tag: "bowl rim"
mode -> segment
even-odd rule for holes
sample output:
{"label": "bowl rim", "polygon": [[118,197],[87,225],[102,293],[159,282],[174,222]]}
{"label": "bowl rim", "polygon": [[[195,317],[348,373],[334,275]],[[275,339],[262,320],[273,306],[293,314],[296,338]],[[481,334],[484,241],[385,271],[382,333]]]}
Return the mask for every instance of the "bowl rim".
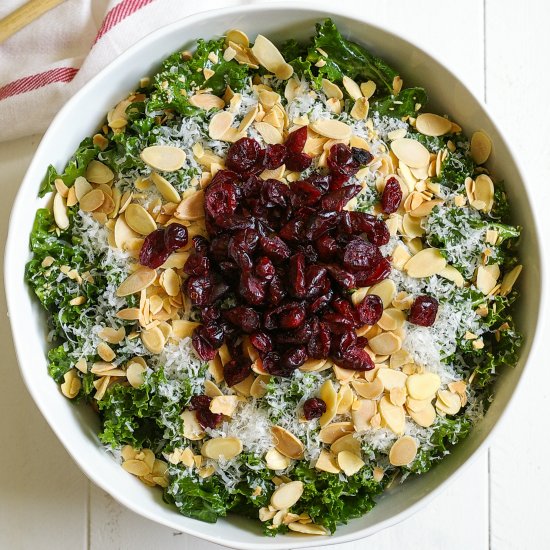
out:
{"label": "bowl rim", "polygon": [[[23,208],[22,189],[36,182],[30,179],[41,152],[46,146],[65,112],[71,110],[89,88],[93,88],[108,73],[124,62],[147,44],[155,42],[171,31],[183,25],[188,26],[197,21],[206,19],[212,15],[223,15],[230,16],[250,12],[261,13],[275,11],[310,11],[317,14],[321,9],[327,17],[340,17],[368,26],[389,36],[407,42],[462,84],[462,79],[435,54],[430,53],[416,43],[409,33],[395,33],[382,26],[369,21],[368,17],[351,15],[345,6],[341,11],[333,5],[329,7],[324,0],[314,6],[305,0],[296,2],[280,1],[270,3],[241,5],[202,11],[179,19],[147,34],[114,59],[81,87],[63,106],[49,125],[27,168],[11,210],[4,256],[4,275],[6,300],[13,341],[20,372],[26,387],[36,405],[52,430],[85,476],[130,510],[155,522],[210,542],[227,546],[227,541],[217,536],[167,520],[158,518],[156,514],[147,512],[123,494],[112,493],[107,482],[92,470],[85,470],[78,460],[78,454],[57,423],[51,419],[45,406],[40,399],[40,394],[20,359],[20,351],[25,345],[9,313],[17,308],[17,280],[12,277],[9,267],[12,251],[20,245],[14,224],[17,212]],[[539,306],[533,337],[529,347],[525,352],[525,364],[509,399],[496,419],[493,426],[476,448],[448,477],[406,509],[372,526],[363,527],[351,533],[324,538],[305,538],[285,537],[268,548],[276,549],[302,548],[355,541],[388,528],[406,519],[428,504],[450,484],[488,447],[491,439],[511,409],[511,405],[517,397],[533,352],[541,346],[544,308]],[[478,106],[491,122],[516,168],[525,189],[524,199],[533,218],[534,244],[540,258],[539,273],[539,288],[540,304],[545,303],[547,290],[545,259],[546,252],[541,245],[541,229],[535,218],[536,211],[526,183],[525,171],[519,158],[515,155],[506,135],[491,110],[477,94],[463,84],[476,101]],[[247,550],[261,550],[268,546],[261,543],[242,542],[232,547]],[[198,526],[203,526],[202,522],[196,520]]]}

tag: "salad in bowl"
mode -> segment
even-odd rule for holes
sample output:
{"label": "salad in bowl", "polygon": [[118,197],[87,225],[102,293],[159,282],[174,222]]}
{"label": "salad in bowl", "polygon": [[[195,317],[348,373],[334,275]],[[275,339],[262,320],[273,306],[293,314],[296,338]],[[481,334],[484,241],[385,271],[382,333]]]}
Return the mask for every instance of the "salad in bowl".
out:
{"label": "salad in bowl", "polygon": [[342,36],[331,20],[325,20],[308,43],[292,41],[277,45],[261,34],[252,38],[234,28],[218,39],[199,40],[193,51],[177,51],[108,113],[99,131],[82,142],[62,173],[50,166],[39,193],[52,193],[51,205],[36,212],[26,279],[48,314],[49,372],[66,398],[93,408],[101,421],[99,439],[126,472],[163,491],[165,501],[187,516],[212,523],[229,512],[259,519],[267,536],[290,531],[325,536],[350,519],[367,514],[386,487],[426,472],[446,456],[485,414],[499,370],[516,364],[522,340],[513,323],[514,285],[522,269],[516,251],[521,228],[508,223],[509,206],[504,187],[485,167],[493,146],[482,129],[466,137],[458,121],[428,111],[426,90],[406,86],[396,69]]}

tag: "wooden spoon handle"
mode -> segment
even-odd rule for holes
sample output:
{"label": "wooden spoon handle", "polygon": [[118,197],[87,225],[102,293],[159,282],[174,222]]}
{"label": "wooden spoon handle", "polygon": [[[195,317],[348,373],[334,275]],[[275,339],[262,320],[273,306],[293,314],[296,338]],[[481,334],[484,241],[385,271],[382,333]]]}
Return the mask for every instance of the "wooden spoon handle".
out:
{"label": "wooden spoon handle", "polygon": [[39,17],[44,13],[64,2],[66,0],[29,0],[28,2],[7,16],[0,20],[0,43],[2,42]]}

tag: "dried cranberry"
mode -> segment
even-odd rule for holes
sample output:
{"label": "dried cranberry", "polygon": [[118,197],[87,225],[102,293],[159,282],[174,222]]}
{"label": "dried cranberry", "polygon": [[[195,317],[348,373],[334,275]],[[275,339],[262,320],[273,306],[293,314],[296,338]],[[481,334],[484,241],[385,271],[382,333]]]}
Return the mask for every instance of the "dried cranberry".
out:
{"label": "dried cranberry", "polygon": [[189,409],[196,411],[196,416],[198,421],[202,428],[214,428],[222,422],[223,418],[223,414],[212,413],[210,410],[210,404],[213,399],[205,395],[196,395],[191,398]]}
{"label": "dried cranberry", "polygon": [[312,420],[321,417],[326,411],[327,407],[325,401],[319,398],[315,397],[306,400],[303,405],[304,413],[304,417],[308,420]]}
{"label": "dried cranberry", "polygon": [[277,331],[273,333],[273,338],[276,343],[284,346],[300,344],[307,344],[313,334],[312,327],[312,323],[307,319],[300,328],[286,331]]}
{"label": "dried cranberry", "polygon": [[355,159],[351,150],[346,144],[338,143],[331,147],[327,160],[328,167],[331,173],[332,178],[331,183],[334,188],[338,188],[359,170],[360,165]]}
{"label": "dried cranberry", "polygon": [[391,264],[386,258],[382,258],[380,262],[375,267],[370,270],[362,271],[354,273],[357,286],[361,286],[361,287],[373,285],[387,278],[391,272]]}
{"label": "dried cranberry", "polygon": [[224,336],[224,331],[222,325],[216,322],[208,322],[203,325],[203,329],[202,334],[214,348],[219,348],[223,344]]}
{"label": "dried cranberry", "polygon": [[250,342],[258,351],[262,353],[266,353],[270,352],[273,348],[273,344],[271,338],[264,332],[257,332],[250,335]]}
{"label": "dried cranberry", "polygon": [[280,238],[276,236],[270,237],[263,237],[263,235],[260,239],[260,246],[265,254],[272,260],[277,263],[279,263],[290,257],[291,253],[290,249],[286,243]]}
{"label": "dried cranberry", "polygon": [[366,270],[373,269],[383,258],[377,246],[360,238],[352,240],[348,243],[344,250],[343,263],[346,268],[352,271]]}
{"label": "dried cranberry", "polygon": [[325,267],[318,265],[308,265],[305,274],[307,298],[311,298],[320,294],[325,288],[327,277],[327,271]]}
{"label": "dried cranberry", "polygon": [[322,193],[314,184],[306,180],[299,180],[290,185],[290,191],[291,195],[290,197],[292,206],[295,208],[299,208],[303,206],[313,206],[320,200]]}
{"label": "dried cranberry", "polygon": [[341,334],[346,333],[350,330],[355,326],[353,319],[336,312],[327,312],[322,317],[323,321],[330,329],[333,334]]}
{"label": "dried cranberry", "polygon": [[316,359],[323,359],[329,357],[331,346],[331,337],[330,328],[324,323],[317,320],[315,321],[313,329],[313,333],[307,344],[307,351],[309,356]]}
{"label": "dried cranberry", "polygon": [[224,378],[228,387],[231,387],[245,380],[251,374],[251,360],[242,356],[237,359],[231,360],[224,365],[223,370]]}
{"label": "dried cranberry", "polygon": [[289,152],[296,153],[300,153],[303,151],[307,138],[307,126],[304,126],[288,134],[287,141],[286,139],[285,145]]}
{"label": "dried cranberry", "polygon": [[342,315],[351,321],[355,327],[360,326],[361,322],[360,318],[357,312],[353,306],[348,300],[341,298],[337,298],[332,301],[331,305],[334,310]]}
{"label": "dried cranberry", "polygon": [[268,179],[264,181],[261,190],[260,199],[263,206],[267,208],[271,208],[277,206],[285,207],[287,203],[290,194],[289,187],[283,183],[274,179]]}
{"label": "dried cranberry", "polygon": [[305,153],[301,152],[297,153],[293,152],[288,152],[286,159],[286,165],[287,169],[297,172],[301,172],[307,169],[311,165],[312,161],[312,157]]}
{"label": "dried cranberry", "polygon": [[157,229],[149,234],[145,239],[140,251],[139,260],[142,265],[155,269],[164,263],[170,254],[170,252],[166,249],[164,239],[164,229]]}
{"label": "dried cranberry", "polygon": [[204,323],[214,322],[219,320],[221,315],[220,310],[215,306],[206,306],[201,311],[201,318]]}
{"label": "dried cranberry", "polygon": [[335,264],[328,264],[326,267],[328,272],[333,279],[340,285],[347,289],[351,289],[356,287],[356,280],[354,275],[343,269],[339,266]]}
{"label": "dried cranberry", "polygon": [[321,259],[326,262],[331,261],[335,257],[339,250],[338,244],[334,238],[326,234],[320,237],[315,241],[315,245]]}
{"label": "dried cranberry", "polygon": [[280,359],[281,361],[280,355],[276,352],[272,351],[265,354],[262,360],[262,365],[264,370],[269,373],[273,374],[279,370],[280,366]]}
{"label": "dried cranberry", "polygon": [[330,192],[323,197],[320,204],[323,210],[340,212],[347,203],[354,197],[359,194],[362,189],[360,185],[349,185]]}
{"label": "dried cranberry", "polygon": [[297,215],[291,219],[283,226],[279,232],[279,235],[284,239],[291,242],[300,242],[304,239],[304,235],[306,228],[307,220],[305,216],[301,215]]}
{"label": "dried cranberry", "polygon": [[201,360],[207,361],[211,360],[215,357],[217,352],[214,346],[210,343],[209,337],[205,328],[203,325],[201,325],[194,329],[192,336],[192,343],[194,348]]}
{"label": "dried cranberry", "polygon": [[263,182],[260,178],[255,175],[251,175],[247,178],[240,184],[239,189],[241,193],[244,198],[249,198],[258,195],[260,191]]}
{"label": "dried cranberry", "polygon": [[382,194],[381,203],[382,211],[387,214],[393,213],[397,211],[400,205],[403,195],[400,184],[395,177],[390,177],[386,183],[384,190]]}
{"label": "dried cranberry", "polygon": [[285,158],[287,154],[287,149],[285,145],[281,144],[271,144],[266,147],[265,151],[265,155],[263,161],[263,166],[269,170],[273,170],[281,166],[285,162]]}
{"label": "dried cranberry", "polygon": [[306,181],[307,181],[317,188],[323,195],[329,190],[330,184],[330,176],[328,175],[316,173],[311,173]]}
{"label": "dried cranberry", "polygon": [[205,275],[209,272],[210,268],[210,263],[209,258],[199,253],[195,253],[190,255],[186,261],[183,269],[186,274],[193,275]]}
{"label": "dried cranberry", "polygon": [[185,290],[187,295],[190,299],[192,304],[198,306],[204,306],[209,305],[212,301],[213,286],[211,278],[208,276],[190,276],[185,283]]}
{"label": "dried cranberry", "polygon": [[289,282],[289,286],[291,294],[296,297],[301,298],[305,297],[306,293],[305,268],[305,257],[303,253],[298,253],[290,257],[288,271]]}
{"label": "dried cranberry", "polygon": [[231,145],[227,153],[226,164],[228,168],[240,174],[249,172],[254,169],[261,154],[261,148],[259,143],[255,140],[251,138],[243,137]]}
{"label": "dried cranberry", "polygon": [[217,223],[220,220],[226,219],[234,214],[237,208],[237,192],[235,184],[231,181],[220,176],[225,171],[219,171],[205,191],[204,200],[204,206],[206,214]]}
{"label": "dried cranberry", "polygon": [[309,240],[316,240],[331,230],[337,225],[339,218],[339,214],[336,212],[321,212],[311,219],[307,227],[305,234],[305,238]]}
{"label": "dried cranberry", "polygon": [[287,293],[284,286],[283,279],[279,275],[275,275],[271,280],[269,284],[268,291],[268,300],[270,304],[275,305],[279,304],[285,297]]}
{"label": "dried cranberry", "polygon": [[266,256],[262,256],[256,261],[255,268],[255,272],[257,276],[263,279],[267,280],[271,280],[275,274],[275,268],[271,260]]}
{"label": "dried cranberry", "polygon": [[382,315],[384,307],[381,299],[378,295],[370,294],[365,296],[365,298],[356,307],[359,317],[362,323],[368,325],[374,325],[379,321]]}
{"label": "dried cranberry", "polygon": [[189,406],[189,410],[193,410],[204,409],[204,408],[209,409],[212,398],[206,395],[202,394],[203,395],[196,395],[192,396],[190,402]]}
{"label": "dried cranberry", "polygon": [[333,292],[330,286],[330,281],[326,281],[328,282],[328,288],[323,288],[321,295],[310,303],[308,309],[309,313],[317,313],[324,309],[332,300],[333,296]]}
{"label": "dried cranberry", "polygon": [[284,370],[290,372],[297,369],[304,364],[307,359],[307,354],[306,349],[303,345],[298,347],[289,349],[282,355],[281,360],[281,365]]}
{"label": "dried cranberry", "polygon": [[177,223],[173,223],[168,225],[165,231],[164,238],[166,248],[170,250],[170,251],[174,251],[185,246],[188,242],[188,232],[186,227]]}
{"label": "dried cranberry", "polygon": [[265,299],[265,289],[266,285],[264,281],[253,275],[251,273],[243,272],[240,277],[239,289],[239,293],[245,301],[252,305],[259,305],[263,303]]}
{"label": "dried cranberry", "polygon": [[369,354],[362,348],[358,346],[352,346],[345,351],[342,359],[338,363],[342,368],[351,370],[364,371],[372,370],[375,366],[373,361]]}
{"label": "dried cranberry", "polygon": [[253,308],[242,306],[238,306],[224,311],[223,316],[233,324],[241,328],[246,333],[252,333],[260,328],[260,318],[258,313]]}
{"label": "dried cranberry", "polygon": [[368,165],[374,158],[372,154],[368,151],[364,149],[356,147],[351,147],[352,153],[354,159],[359,165],[364,166]]}
{"label": "dried cranberry", "polygon": [[251,271],[253,264],[251,256],[255,250],[259,240],[259,236],[256,230],[250,229],[244,229],[236,232],[230,239],[228,245],[228,254],[236,263],[240,268],[246,271]]}
{"label": "dried cranberry", "polygon": [[423,295],[419,295],[414,301],[411,307],[408,318],[409,322],[417,325],[426,327],[434,325],[438,310],[438,301],[434,297]]}
{"label": "dried cranberry", "polygon": [[365,231],[370,242],[371,242],[377,246],[382,246],[388,243],[390,237],[389,230],[386,224],[383,220],[377,220]]}
{"label": "dried cranberry", "polygon": [[285,311],[281,312],[279,319],[279,326],[284,329],[293,329],[297,328],[302,325],[306,317],[306,312],[304,307],[301,304],[297,304]]}

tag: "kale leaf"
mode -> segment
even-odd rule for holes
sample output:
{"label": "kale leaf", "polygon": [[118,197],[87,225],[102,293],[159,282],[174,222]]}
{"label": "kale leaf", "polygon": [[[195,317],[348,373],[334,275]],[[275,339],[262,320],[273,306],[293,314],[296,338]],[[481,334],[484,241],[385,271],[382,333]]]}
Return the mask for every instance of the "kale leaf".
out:
{"label": "kale leaf", "polygon": [[380,116],[387,116],[401,118],[408,116],[415,116],[420,109],[427,103],[428,98],[425,90],[420,87],[404,88],[396,95],[389,95],[376,100],[372,103],[370,108],[373,112],[377,112]]}

